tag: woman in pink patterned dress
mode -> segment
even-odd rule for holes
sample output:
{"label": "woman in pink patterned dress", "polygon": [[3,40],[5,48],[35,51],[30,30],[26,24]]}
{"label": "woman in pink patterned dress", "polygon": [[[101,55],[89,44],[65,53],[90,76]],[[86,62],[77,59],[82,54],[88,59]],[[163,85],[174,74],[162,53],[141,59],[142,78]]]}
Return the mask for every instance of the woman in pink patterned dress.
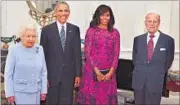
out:
{"label": "woman in pink patterned dress", "polygon": [[[116,69],[118,64],[119,53],[120,47],[120,37],[119,33],[117,29],[113,28],[115,22],[114,19],[113,13],[110,7],[105,5],[100,5],[96,10],[94,15],[93,16],[93,20],[91,21],[89,29],[87,31],[85,39],[85,59],[86,59],[83,72],[82,78],[78,94],[78,103],[81,104],[87,104],[91,105],[100,104],[112,105],[117,104],[117,90],[115,72]],[[105,69],[109,69],[108,73],[103,75],[100,71]],[[94,76],[96,76],[97,80],[96,82]]]}

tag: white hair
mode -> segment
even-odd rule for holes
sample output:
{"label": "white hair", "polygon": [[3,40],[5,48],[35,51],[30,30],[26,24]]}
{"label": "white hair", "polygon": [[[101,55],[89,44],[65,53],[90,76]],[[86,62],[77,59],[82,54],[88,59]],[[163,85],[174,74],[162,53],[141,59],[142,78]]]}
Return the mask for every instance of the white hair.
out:
{"label": "white hair", "polygon": [[149,12],[145,17],[145,21],[149,15],[153,15],[152,14],[157,16],[159,23],[161,19],[160,20],[160,15],[156,12]]}
{"label": "white hair", "polygon": [[22,37],[25,33],[27,30],[35,30],[36,32],[36,36],[37,34],[37,28],[35,24],[25,24],[27,25],[22,25],[19,30],[19,34],[18,37]]}

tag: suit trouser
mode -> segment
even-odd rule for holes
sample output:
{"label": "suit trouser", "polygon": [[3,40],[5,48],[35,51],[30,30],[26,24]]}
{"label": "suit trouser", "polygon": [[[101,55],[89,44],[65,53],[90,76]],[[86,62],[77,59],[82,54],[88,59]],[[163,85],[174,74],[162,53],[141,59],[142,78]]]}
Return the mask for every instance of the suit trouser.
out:
{"label": "suit trouser", "polygon": [[64,83],[58,83],[60,84],[54,87],[50,87],[48,88],[48,92],[47,101],[48,105],[63,105],[65,104],[72,105],[73,95],[73,85],[75,84],[67,82],[62,82]]}
{"label": "suit trouser", "polygon": [[160,92],[150,92],[146,86],[145,86],[140,90],[136,90],[135,88],[134,93],[135,105],[160,105],[161,99],[161,97],[162,93]]}

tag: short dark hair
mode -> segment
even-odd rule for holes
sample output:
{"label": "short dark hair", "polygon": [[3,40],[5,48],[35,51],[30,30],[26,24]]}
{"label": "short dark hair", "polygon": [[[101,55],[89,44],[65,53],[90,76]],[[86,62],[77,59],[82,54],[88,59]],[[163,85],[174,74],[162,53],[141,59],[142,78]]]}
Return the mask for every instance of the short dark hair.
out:
{"label": "short dark hair", "polygon": [[103,4],[103,5],[98,6],[98,8],[96,9],[94,14],[90,23],[90,27],[92,27],[96,26],[100,24],[100,16],[109,11],[110,15],[110,20],[108,26],[108,31],[112,31],[114,26],[115,22],[114,16],[112,10],[109,6]]}
{"label": "short dark hair", "polygon": [[67,5],[70,12],[70,8],[68,3],[64,1],[60,1],[58,2],[57,2],[55,7],[54,10],[56,11],[58,6],[61,4]]}

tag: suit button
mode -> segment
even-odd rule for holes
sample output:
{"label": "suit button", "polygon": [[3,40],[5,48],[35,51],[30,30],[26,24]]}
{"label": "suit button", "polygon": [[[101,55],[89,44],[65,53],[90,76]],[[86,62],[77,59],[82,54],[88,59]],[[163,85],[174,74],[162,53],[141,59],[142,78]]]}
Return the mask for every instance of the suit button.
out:
{"label": "suit button", "polygon": [[65,64],[63,64],[62,67],[65,68]]}

